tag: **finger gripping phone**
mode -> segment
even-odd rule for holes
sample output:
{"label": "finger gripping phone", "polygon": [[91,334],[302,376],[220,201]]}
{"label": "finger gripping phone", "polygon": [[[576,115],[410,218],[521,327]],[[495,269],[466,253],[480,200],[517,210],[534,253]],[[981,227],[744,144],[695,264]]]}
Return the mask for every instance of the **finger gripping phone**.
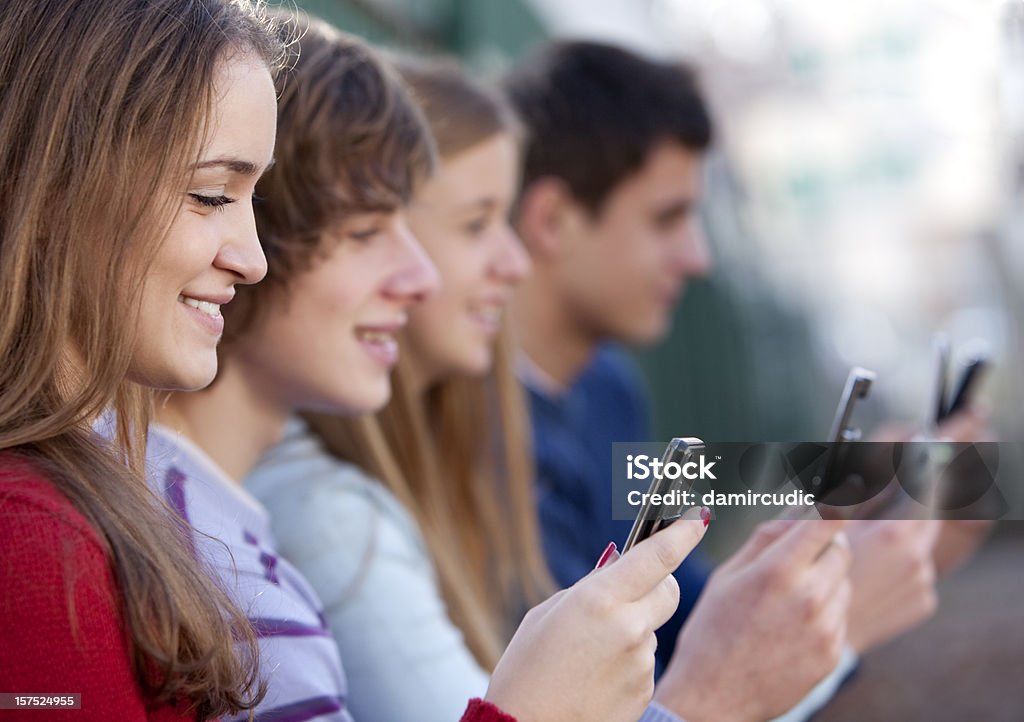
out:
{"label": "finger gripping phone", "polygon": [[[637,544],[678,519],[683,513],[682,492],[688,491],[691,484],[681,473],[675,478],[669,478],[669,474],[655,474],[623,549],[623,554]],[[678,464],[680,468],[705,450],[705,444],[701,439],[694,437],[679,437],[671,439],[661,459],[662,470],[666,469],[669,463]],[[679,503],[667,505],[653,503],[658,496],[663,499],[673,491],[678,491]]]}

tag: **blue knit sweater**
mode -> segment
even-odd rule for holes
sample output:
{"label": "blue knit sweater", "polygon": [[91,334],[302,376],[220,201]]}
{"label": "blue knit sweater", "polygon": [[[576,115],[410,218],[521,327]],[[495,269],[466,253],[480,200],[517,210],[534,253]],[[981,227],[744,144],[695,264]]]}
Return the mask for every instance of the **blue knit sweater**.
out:
{"label": "blue knit sweater", "polygon": [[[567,587],[589,572],[609,540],[622,547],[632,522],[612,520],[612,443],[651,441],[646,390],[635,366],[622,348],[611,344],[600,347],[591,361],[570,387],[558,395],[543,391],[525,367],[523,378],[529,391],[542,537],[548,563],[559,584]],[[681,592],[680,606],[673,618],[657,632],[659,670],[664,668],[672,654],[678,632],[696,602],[711,570],[696,549],[676,572]]]}

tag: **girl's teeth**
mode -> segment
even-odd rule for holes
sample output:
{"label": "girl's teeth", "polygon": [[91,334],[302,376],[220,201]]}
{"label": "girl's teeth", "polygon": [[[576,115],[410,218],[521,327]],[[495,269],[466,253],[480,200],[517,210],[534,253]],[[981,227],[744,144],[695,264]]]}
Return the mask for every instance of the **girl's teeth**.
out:
{"label": "girl's teeth", "polygon": [[214,318],[220,316],[220,305],[187,297],[183,295],[179,295],[178,300],[188,305],[201,311]]}
{"label": "girl's teeth", "polygon": [[392,334],[386,332],[378,331],[364,330],[359,332],[359,337],[363,340],[373,343],[381,343],[389,341],[392,339]]}
{"label": "girl's teeth", "polygon": [[484,321],[492,323],[496,323],[500,321],[502,316],[502,313],[500,309],[492,308],[480,308],[475,311],[476,315]]}

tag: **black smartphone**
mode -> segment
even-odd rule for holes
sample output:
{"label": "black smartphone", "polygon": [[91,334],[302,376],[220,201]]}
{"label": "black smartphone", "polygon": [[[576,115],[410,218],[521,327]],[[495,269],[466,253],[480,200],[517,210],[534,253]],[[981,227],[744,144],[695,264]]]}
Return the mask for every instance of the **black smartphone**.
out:
{"label": "black smartphone", "polygon": [[928,391],[923,412],[921,425],[926,434],[934,435],[935,427],[944,417],[949,401],[947,394],[947,381],[949,374],[951,350],[949,342],[945,334],[937,334],[933,343],[934,365],[932,372],[932,384]]}
{"label": "black smartphone", "polygon": [[821,466],[821,471],[812,481],[816,498],[822,499],[839,486],[837,470],[841,467],[844,442],[857,441],[861,436],[861,431],[851,425],[853,411],[857,401],[868,396],[877,375],[872,371],[855,366],[850,371],[838,404],[828,438],[831,445]]}
{"label": "black smartphone", "polygon": [[[637,516],[622,551],[623,554],[637,544],[678,519],[684,511],[681,501],[682,491],[688,491],[691,484],[681,473],[676,479],[663,474],[660,478],[654,477],[648,490],[648,495]],[[694,437],[677,437],[669,441],[661,460],[663,470],[668,463],[675,463],[682,467],[705,449],[705,444],[701,439]],[[680,501],[678,505],[653,504],[652,499],[654,495],[664,496],[675,490],[679,492]]]}
{"label": "black smartphone", "polygon": [[857,441],[860,437],[860,430],[852,427],[850,423],[856,401],[867,397],[876,377],[875,373],[864,368],[854,367],[850,371],[836,411],[830,431],[828,441],[834,443],[840,443],[846,441]]}
{"label": "black smartphone", "polygon": [[941,411],[937,418],[938,423],[964,409],[971,402],[974,391],[977,387],[979,381],[991,364],[986,352],[978,352],[966,361],[961,370],[960,375],[953,388],[951,399],[946,408]]}

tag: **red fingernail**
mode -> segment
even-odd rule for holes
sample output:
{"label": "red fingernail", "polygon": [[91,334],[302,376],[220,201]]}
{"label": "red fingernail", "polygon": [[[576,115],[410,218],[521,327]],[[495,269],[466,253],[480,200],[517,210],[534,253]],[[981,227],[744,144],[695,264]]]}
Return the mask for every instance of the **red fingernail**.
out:
{"label": "red fingernail", "polygon": [[595,569],[599,569],[605,565],[611,556],[617,549],[615,542],[609,542],[609,543],[601,555],[596,565]]}
{"label": "red fingernail", "polygon": [[702,507],[700,514],[702,520],[705,528],[707,528],[710,522],[711,518],[711,513],[709,507]]}

